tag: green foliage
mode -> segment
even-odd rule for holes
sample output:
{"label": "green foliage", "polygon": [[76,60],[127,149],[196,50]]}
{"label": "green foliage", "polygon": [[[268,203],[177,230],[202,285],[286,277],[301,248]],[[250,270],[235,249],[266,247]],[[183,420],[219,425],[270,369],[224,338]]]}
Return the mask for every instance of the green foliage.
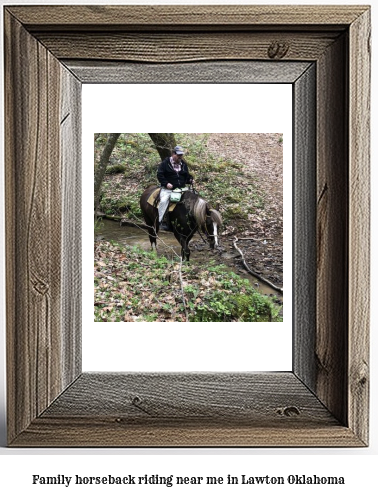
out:
{"label": "green foliage", "polygon": [[94,222],[94,233],[96,236],[96,234],[104,225],[102,218],[98,217],[100,218],[96,218]]}
{"label": "green foliage", "polygon": [[216,266],[208,270],[209,275],[209,279],[215,279],[215,285],[202,298],[200,302],[191,305],[190,321],[199,322],[228,322],[232,321],[245,322],[279,321],[279,311],[270,298],[260,294],[253,287],[248,280],[242,279],[234,273],[224,270],[224,266]]}
{"label": "green foliage", "polygon": [[[224,223],[226,225],[234,219],[243,220],[247,220],[249,214],[253,213],[255,209],[263,207],[263,198],[260,192],[258,193],[254,183],[254,179],[251,176],[247,177],[243,171],[243,165],[237,162],[213,155],[208,152],[206,148],[206,142],[209,134],[201,134],[197,140],[193,140],[187,147],[188,153],[185,158],[194,177],[196,182],[196,187],[200,192],[202,196],[214,206],[219,203]],[[178,142],[184,143],[186,135],[182,134],[176,134]]]}
{"label": "green foliage", "polygon": [[[210,154],[206,146],[209,134],[175,134],[178,143],[183,145],[187,152],[185,159],[194,178],[196,188],[204,198],[214,206],[219,203],[225,227],[234,220],[240,223],[248,220],[248,215],[253,213],[257,208],[263,208],[264,203],[262,194],[257,191],[253,177],[244,173],[243,167],[240,163]],[[142,217],[139,206],[139,198],[145,187],[151,184],[157,184],[157,169],[160,162],[159,156],[148,134],[139,134],[121,134],[112,154],[112,164],[108,167],[106,179],[103,188],[104,193],[100,205],[100,210],[109,215],[119,214],[119,205],[129,205],[128,216]],[[95,154],[99,157],[104,140],[105,133],[100,135],[95,144]]]}
{"label": "green foliage", "polygon": [[[205,264],[201,267],[186,265],[181,268],[182,284],[179,277],[179,260],[172,261],[163,256],[159,256],[154,252],[146,252],[134,247],[125,247],[101,241],[96,243],[95,252],[95,320],[112,322],[125,321],[186,321],[185,311],[192,322],[237,322],[280,321],[279,309],[271,299],[258,293],[248,281],[229,271],[223,266]],[[182,294],[182,287],[184,292],[186,311]]]}
{"label": "green foliage", "polygon": [[[182,267],[182,283],[179,282],[178,263],[170,261],[153,253],[140,251],[129,247],[123,248],[97,241],[97,248],[101,255],[96,258],[95,264],[102,263],[95,270],[96,279],[95,284],[95,321],[185,321],[188,313],[190,321],[219,321],[236,322],[259,321],[281,321],[280,310],[270,298],[259,294],[249,282],[217,266],[205,266],[195,271],[192,265]],[[249,227],[251,214],[264,208],[264,193],[258,192],[256,178],[241,164],[210,153],[207,147],[209,134],[175,134],[176,141],[188,151],[185,158],[195,179],[195,189],[215,207],[219,203],[225,227],[236,226],[239,231]],[[111,162],[104,180],[100,208],[107,216],[124,214],[129,218],[141,218],[139,203],[140,196],[147,185],[157,184],[157,170],[160,158],[148,134],[121,134],[112,153]],[[95,142],[95,162],[100,156],[108,134],[97,134]],[[276,140],[282,145],[282,137]]]}
{"label": "green foliage", "polygon": [[113,174],[124,173],[126,172],[126,166],[121,164],[116,164],[118,165],[111,165],[106,168],[106,174],[111,175]]}
{"label": "green foliage", "polygon": [[130,213],[135,214],[141,216],[139,201],[136,197],[129,194],[127,194],[116,198],[103,195],[101,199],[100,207],[103,212],[107,215],[117,215],[126,213]]}

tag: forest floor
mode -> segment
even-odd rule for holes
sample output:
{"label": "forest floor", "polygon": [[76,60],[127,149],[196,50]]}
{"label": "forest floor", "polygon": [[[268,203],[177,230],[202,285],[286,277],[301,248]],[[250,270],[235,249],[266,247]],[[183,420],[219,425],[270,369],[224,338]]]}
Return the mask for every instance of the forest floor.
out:
{"label": "forest floor", "polygon": [[248,225],[231,225],[225,230],[228,248],[233,248],[233,237],[237,236],[238,240],[237,245],[243,253],[247,264],[253,270],[279,287],[283,287],[283,143],[280,134],[210,134],[208,142],[208,148],[212,153],[230,160],[236,161],[242,165],[246,182],[250,179],[263,201],[260,207],[255,207],[254,212],[248,215]]}
{"label": "forest floor", "polygon": [[[232,267],[241,278],[249,274],[244,265],[239,251],[235,247],[235,243],[242,253],[248,268],[279,288],[283,286],[283,134],[224,134],[175,134],[178,143],[189,152],[185,157],[194,178],[197,191],[214,206],[219,203],[219,208],[224,220],[219,252],[211,255],[217,264],[226,263],[228,267]],[[146,134],[124,134],[124,138],[113,152],[109,168],[103,183],[103,193],[100,208],[106,215],[120,215],[129,220],[142,220],[139,207],[139,195],[148,184],[157,183],[156,167],[160,160]],[[118,254],[117,250],[111,249],[98,242],[94,252],[100,252],[101,256]],[[194,237],[191,243],[193,250],[205,250],[204,243]],[[95,149],[95,160],[99,157],[103,144],[98,143]],[[98,269],[97,284],[104,280],[101,265]],[[188,274],[188,286],[192,286],[194,277]],[[101,293],[96,299],[102,304]],[[212,308],[215,303],[212,295]],[[154,319],[158,321],[167,319]]]}

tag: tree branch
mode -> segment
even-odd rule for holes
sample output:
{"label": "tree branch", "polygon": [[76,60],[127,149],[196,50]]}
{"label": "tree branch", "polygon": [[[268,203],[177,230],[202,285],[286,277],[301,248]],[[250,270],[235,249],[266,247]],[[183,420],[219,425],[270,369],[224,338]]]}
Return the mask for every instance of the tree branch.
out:
{"label": "tree branch", "polygon": [[234,237],[233,247],[239,252],[242,258],[242,262],[246,270],[252,275],[257,278],[261,281],[268,285],[272,288],[282,293],[283,293],[283,288],[281,288],[275,285],[250,269],[245,260],[242,252],[235,243],[239,240],[238,239],[237,237]]}

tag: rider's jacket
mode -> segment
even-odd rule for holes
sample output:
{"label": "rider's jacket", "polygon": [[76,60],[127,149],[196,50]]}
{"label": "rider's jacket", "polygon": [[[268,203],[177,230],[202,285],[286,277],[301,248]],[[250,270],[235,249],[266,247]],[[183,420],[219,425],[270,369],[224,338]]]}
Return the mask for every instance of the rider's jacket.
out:
{"label": "rider's jacket", "polygon": [[165,187],[169,183],[173,185],[173,189],[180,187],[184,187],[186,183],[187,185],[194,178],[189,174],[188,167],[185,161],[181,159],[181,169],[177,172],[172,166],[170,157],[168,157],[164,160],[163,160],[158,169],[157,176],[161,186]]}

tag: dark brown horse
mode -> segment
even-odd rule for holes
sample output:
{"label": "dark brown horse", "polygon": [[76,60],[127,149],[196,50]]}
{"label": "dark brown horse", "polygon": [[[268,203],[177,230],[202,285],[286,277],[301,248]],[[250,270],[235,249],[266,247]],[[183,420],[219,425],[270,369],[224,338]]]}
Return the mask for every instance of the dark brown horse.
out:
{"label": "dark brown horse", "polygon": [[[195,192],[191,191],[185,191],[182,195],[181,201],[176,204],[175,208],[171,211],[167,211],[167,218],[173,229],[174,234],[181,247],[181,255],[183,260],[189,261],[190,252],[189,247],[189,243],[196,231],[201,230],[206,236],[212,249],[218,246],[218,236],[219,228],[222,223],[222,219],[220,214],[217,210],[210,208],[209,204]],[[159,229],[158,218],[158,210],[156,205],[151,205],[148,200],[153,191],[157,189],[157,186],[149,186],[142,194],[140,200],[140,206],[146,223],[149,227],[148,231],[151,247],[156,246],[156,240]]]}

